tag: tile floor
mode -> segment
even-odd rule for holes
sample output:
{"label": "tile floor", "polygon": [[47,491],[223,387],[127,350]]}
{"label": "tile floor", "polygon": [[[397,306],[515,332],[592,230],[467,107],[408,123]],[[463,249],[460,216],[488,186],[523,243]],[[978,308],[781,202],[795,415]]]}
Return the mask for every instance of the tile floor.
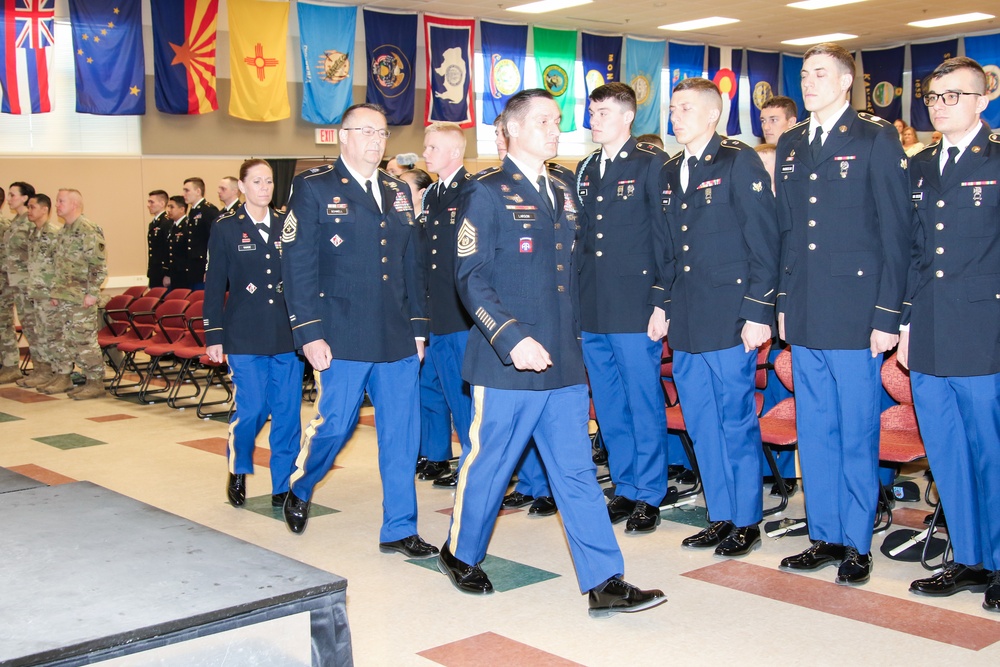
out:
{"label": "tile floor", "polygon": [[[1000,616],[981,610],[981,594],[962,593],[947,599],[918,598],[906,592],[910,580],[924,575],[919,565],[893,562],[876,552],[874,580],[858,589],[833,585],[834,568],[802,575],[778,571],[779,560],[808,546],[806,537],[765,538],[763,547],[741,561],[728,561],[678,546],[704,519],[704,508],[693,504],[664,513],[663,525],[652,535],[627,536],[616,526],[630,582],[664,589],[670,602],[647,612],[601,620],[588,618],[585,597],[579,594],[559,517],[531,518],[521,510],[499,517],[485,568],[499,592],[485,598],[459,594],[429,562],[410,562],[401,556],[380,554],[377,539],[382,504],[371,416],[367,417],[316,494],[313,516],[305,535],[291,535],[269,503],[268,450],[259,447],[246,510],[232,509],[225,500],[225,423],[196,419],[193,409],[179,411],[109,398],[83,402],[46,397],[8,385],[0,389],[0,465],[53,485],[85,479],[277,552],[346,577],[355,662],[358,666],[413,665],[615,666],[636,664],[855,665],[996,665],[1000,659]],[[453,494],[417,481],[421,536],[439,546],[447,533]],[[897,504],[897,524],[918,526],[927,509],[920,504]],[[785,517],[803,517],[801,492],[793,497]],[[303,405],[303,419],[311,418],[312,406]]]}

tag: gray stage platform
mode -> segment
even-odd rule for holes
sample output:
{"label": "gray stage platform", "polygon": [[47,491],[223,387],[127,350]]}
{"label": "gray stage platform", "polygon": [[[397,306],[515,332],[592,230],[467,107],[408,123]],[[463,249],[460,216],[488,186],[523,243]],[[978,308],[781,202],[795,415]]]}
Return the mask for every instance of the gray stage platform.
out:
{"label": "gray stage platform", "polygon": [[[353,665],[346,609],[346,579],[258,547],[87,482],[0,493],[0,592],[0,662],[3,666],[114,664],[218,664],[214,658],[201,658],[199,652],[212,642],[220,643],[235,665],[310,664],[314,667]],[[299,648],[299,658],[286,655],[292,618],[298,618],[308,646]],[[173,661],[159,657],[144,663],[139,652],[162,653],[175,651]],[[246,626],[268,622],[249,634]],[[271,642],[268,627],[282,635]]]}
{"label": "gray stage platform", "polygon": [[43,483],[26,476],[16,473],[5,468],[0,467],[0,494],[45,486]]}

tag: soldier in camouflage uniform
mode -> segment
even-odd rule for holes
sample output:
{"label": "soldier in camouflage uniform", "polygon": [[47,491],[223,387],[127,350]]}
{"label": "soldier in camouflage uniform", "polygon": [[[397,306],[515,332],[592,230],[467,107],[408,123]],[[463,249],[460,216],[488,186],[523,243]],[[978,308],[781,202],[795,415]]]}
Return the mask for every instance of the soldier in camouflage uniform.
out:
{"label": "soldier in camouflage uniform", "polygon": [[[0,246],[0,385],[16,381],[22,377],[19,367],[19,353],[15,331],[13,290],[8,285],[6,273],[3,267],[6,260],[6,245]],[[10,227],[10,220],[0,216],[0,240],[3,240]],[[0,187],[0,207],[5,202],[5,191]]]}
{"label": "soldier in camouflage uniform", "polygon": [[[54,250],[54,269],[55,281],[50,292],[51,304],[56,310],[55,318],[62,323],[61,337],[53,337],[53,370],[58,378],[44,388],[47,394],[65,390],[72,399],[80,400],[105,396],[103,381],[104,367],[97,339],[99,325],[98,308],[101,287],[107,275],[104,236],[101,228],[83,216],[83,201],[79,191],[72,189],[60,189],[56,201],[56,213],[66,222]],[[70,375],[75,362],[86,378],[86,384],[74,389]]]}
{"label": "soldier in camouflage uniform", "polygon": [[[27,299],[34,311],[36,337],[31,342],[32,359],[36,365],[44,364],[51,368],[54,359],[53,338],[57,336],[63,326],[57,311],[51,304],[50,293],[57,279],[54,268],[54,254],[61,227],[51,216],[51,200],[47,195],[38,193],[28,201],[27,216],[34,226],[29,249],[27,276],[23,285]],[[58,377],[52,372],[46,382],[33,384],[40,393],[54,393],[46,389],[57,384]]]}
{"label": "soldier in camouflage uniform", "polygon": [[[36,340],[34,311],[23,285],[27,277],[28,257],[34,226],[27,218],[27,204],[30,198],[35,195],[34,187],[24,182],[16,182],[11,184],[8,190],[8,205],[14,216],[4,234],[3,241],[5,252],[3,269],[7,279],[7,289],[11,292],[24,335],[30,345],[34,345]],[[32,375],[28,378],[13,377],[19,386],[25,386],[26,381],[49,380],[50,369],[43,363],[34,362]],[[8,365],[4,359],[4,370]]]}

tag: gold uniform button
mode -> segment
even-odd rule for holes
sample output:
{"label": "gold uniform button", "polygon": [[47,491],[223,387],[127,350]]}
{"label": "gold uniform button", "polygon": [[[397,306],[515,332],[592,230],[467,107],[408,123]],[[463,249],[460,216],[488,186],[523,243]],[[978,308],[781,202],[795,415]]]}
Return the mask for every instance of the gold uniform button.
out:
{"label": "gold uniform button", "polygon": [[319,295],[321,298],[325,296],[325,295],[326,294],[321,292]]}
{"label": "gold uniform button", "polygon": [[603,196],[599,195],[596,199],[596,201],[601,202],[603,202],[604,199]]}
{"label": "gold uniform button", "polygon": [[737,284],[742,284],[742,279],[739,279],[739,277],[736,281]]}
{"label": "gold uniform button", "polygon": [[682,245],[682,250],[685,252],[689,251],[689,247],[688,245],[684,245],[683,247]]}
{"label": "gold uniform button", "polygon": [[335,223],[340,223],[341,221],[341,219],[339,218],[335,218]]}
{"label": "gold uniform button", "polygon": [[384,280],[382,281],[387,281],[389,277],[388,276],[387,274],[383,274],[382,279]]}
{"label": "gold uniform button", "polygon": [[[381,229],[386,227],[386,223],[387,222],[383,221],[380,224]],[[435,224],[437,224],[436,222]]]}
{"label": "gold uniform button", "polygon": [[432,249],[432,254],[437,254],[437,249]]}
{"label": "gold uniform button", "polygon": [[809,179],[814,181],[818,178],[817,174],[813,173],[811,175],[810,173]]}
{"label": "gold uniform button", "polygon": [[[436,220],[432,223],[436,226],[439,225],[439,221]],[[385,226],[384,223],[382,224],[383,228]]]}
{"label": "gold uniform button", "polygon": [[944,248],[942,247],[937,247],[935,251],[938,255],[944,254]]}
{"label": "gold uniform button", "polygon": [[682,203],[681,208],[683,210],[685,210],[687,208],[687,204],[686,203]]}
{"label": "gold uniform button", "polygon": [[266,272],[267,274],[271,274],[272,273],[271,269],[267,269]]}
{"label": "gold uniform button", "polygon": [[683,269],[686,272],[690,272],[691,269],[690,266],[685,265]]}
{"label": "gold uniform button", "polygon": [[939,200],[935,203],[938,208],[942,208],[945,206],[945,202],[943,200]]}
{"label": "gold uniform button", "polygon": [[437,240],[438,238],[438,236],[436,234],[432,236],[432,240]]}
{"label": "gold uniform button", "polygon": [[387,257],[383,257],[382,256],[381,261],[383,264],[388,262],[388,258]]}
{"label": "gold uniform button", "polygon": [[563,248],[563,244],[561,243],[557,243],[555,247],[556,247],[556,250],[562,250]]}
{"label": "gold uniform button", "polygon": [[267,287],[269,289],[273,289],[273,285],[272,284],[268,284]]}
{"label": "gold uniform button", "polygon": [[598,214],[596,217],[597,220],[601,220],[603,219],[603,215],[602,214]]}
{"label": "gold uniform button", "polygon": [[432,269],[436,269],[437,268],[436,264],[432,264],[431,267]]}
{"label": "gold uniform button", "polygon": [[808,222],[808,226],[811,227],[815,227],[817,223],[816,222],[815,220],[809,220]]}
{"label": "gold uniform button", "polygon": [[268,302],[269,304],[273,304],[274,303],[273,299],[269,299]]}
{"label": "gold uniform button", "polygon": [[682,225],[681,227],[681,231],[684,232],[686,232],[688,229],[687,225]]}
{"label": "gold uniform button", "polygon": [[560,264],[558,264],[557,267],[557,271],[563,271],[564,269],[564,265]]}
{"label": "gold uniform button", "polygon": [[857,274],[859,277],[864,275],[864,274],[863,270],[858,270]]}
{"label": "gold uniform button", "polygon": [[808,245],[808,249],[810,250],[814,250],[816,249],[816,245],[815,243],[811,243]]}
{"label": "gold uniform button", "polygon": [[642,273],[644,275],[648,275],[648,270],[643,270]]}
{"label": "gold uniform button", "polygon": [[602,251],[598,251],[594,254],[598,257],[604,256]]}
{"label": "gold uniform button", "polygon": [[940,231],[944,229],[944,224],[939,222],[939,223],[936,224],[935,227],[938,231]]}
{"label": "gold uniform button", "polygon": [[265,257],[265,259],[270,259],[270,254],[266,254]]}
{"label": "gold uniform button", "polygon": [[809,203],[815,203],[817,202],[817,198],[814,196],[809,198]]}
{"label": "gold uniform button", "polygon": [[935,273],[936,277],[939,278],[943,278],[944,276],[944,272],[941,270],[937,270]]}
{"label": "gold uniform button", "polygon": [[603,233],[598,233],[596,236],[597,239],[603,239]]}
{"label": "gold uniform button", "polygon": [[560,285],[558,286],[557,287],[557,291],[560,292],[565,292],[565,287],[561,285]]}
{"label": "gold uniform button", "polygon": [[386,239],[382,239],[380,242],[380,245],[384,246],[387,244],[387,240]]}

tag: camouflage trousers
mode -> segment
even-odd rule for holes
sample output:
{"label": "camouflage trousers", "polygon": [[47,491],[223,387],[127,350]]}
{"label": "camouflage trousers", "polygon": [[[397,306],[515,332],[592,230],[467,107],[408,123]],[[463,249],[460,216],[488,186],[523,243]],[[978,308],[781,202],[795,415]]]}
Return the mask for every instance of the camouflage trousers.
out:
{"label": "camouflage trousers", "polygon": [[19,352],[16,337],[14,311],[14,301],[13,288],[6,286],[0,289],[0,361],[3,367],[17,367],[20,361]]}
{"label": "camouflage trousers", "polygon": [[58,312],[56,307],[52,306],[48,298],[32,300],[35,337],[30,341],[33,364],[41,362],[53,363],[54,357],[53,342],[60,337],[64,322],[60,320],[61,316]]}
{"label": "camouflage trousers", "polygon": [[44,347],[38,327],[37,318],[37,310],[34,301],[28,297],[27,292],[20,288],[14,288],[14,300],[17,311],[17,315],[21,325],[23,334],[28,343],[32,358],[32,363],[36,364],[42,361],[50,361],[45,356]]}
{"label": "camouflage trousers", "polygon": [[54,320],[62,325],[53,334],[50,347],[52,356],[51,362],[54,372],[58,374],[70,374],[75,363],[88,380],[102,380],[104,375],[104,365],[97,338],[99,328],[98,305],[87,307],[79,303],[71,303],[65,300],[60,300],[58,305],[52,308]]}

